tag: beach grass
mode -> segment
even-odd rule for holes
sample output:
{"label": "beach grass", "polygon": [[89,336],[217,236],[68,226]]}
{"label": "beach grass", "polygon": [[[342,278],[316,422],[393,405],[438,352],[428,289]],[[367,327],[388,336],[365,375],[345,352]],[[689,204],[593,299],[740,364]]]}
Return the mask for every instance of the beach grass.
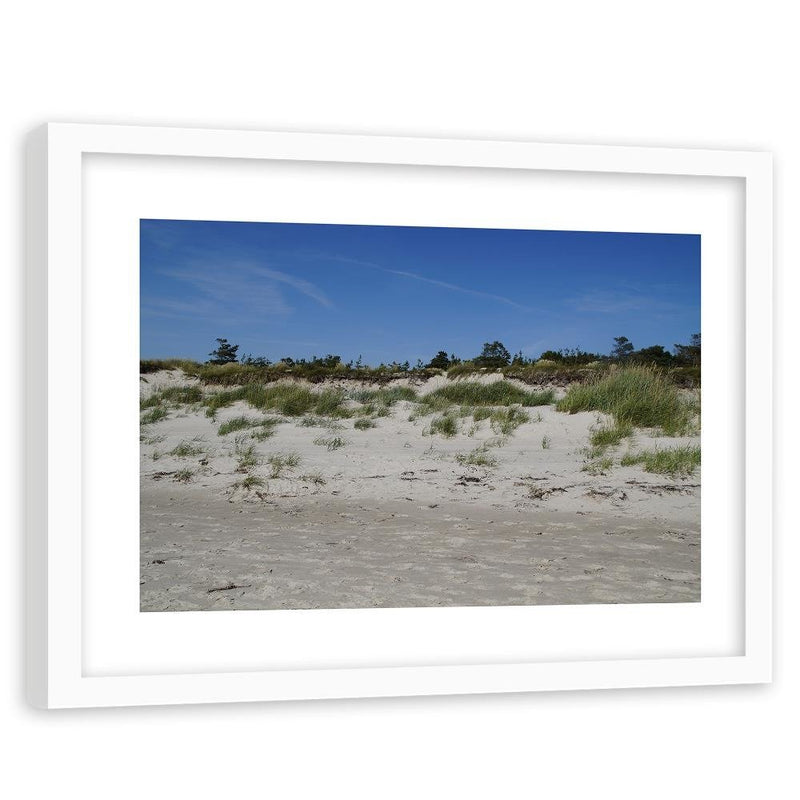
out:
{"label": "beach grass", "polygon": [[271,455],[266,459],[271,468],[271,473],[270,477],[276,479],[282,476],[283,472],[288,469],[292,469],[300,465],[301,459],[297,453],[291,452],[289,453],[276,453]]}
{"label": "beach grass", "polygon": [[488,452],[487,446],[480,446],[465,454],[460,453],[455,456],[457,463],[463,466],[478,466],[490,468],[497,466],[498,460]]}
{"label": "beach grass", "polygon": [[169,452],[170,457],[185,458],[200,455],[204,453],[205,449],[196,445],[186,441],[183,441]]}
{"label": "beach grass", "polygon": [[490,423],[493,431],[498,434],[505,436],[511,435],[516,429],[530,420],[530,415],[517,407],[513,406],[496,410],[490,415]]}
{"label": "beach grass", "polygon": [[437,434],[445,438],[453,438],[458,432],[458,424],[456,419],[452,415],[446,414],[435,418],[429,424],[428,434],[433,435]]}
{"label": "beach grass", "polygon": [[692,475],[701,463],[701,449],[697,446],[685,446],[676,448],[654,450],[626,454],[621,460],[621,466],[627,466],[641,464],[646,472],[669,475],[675,477],[686,477]]}
{"label": "beach grass", "polygon": [[482,383],[475,381],[455,381],[422,397],[421,403],[429,405],[438,401],[444,401],[465,406],[502,406],[519,405],[525,407],[553,404],[555,397],[553,390],[527,391],[508,381],[501,380],[490,383]]}
{"label": "beach grass", "polygon": [[588,383],[571,385],[565,396],[556,405],[557,410],[569,413],[597,410],[612,415],[617,425],[625,425],[648,428],[659,428],[667,435],[679,435],[688,429],[693,415],[691,406],[683,400],[674,384],[657,368],[642,366],[634,366],[612,371],[606,375]]}
{"label": "beach grass", "polygon": [[162,405],[158,405],[152,408],[151,408],[141,415],[140,420],[140,425],[147,425],[152,424],[167,417],[168,413],[167,409]]}

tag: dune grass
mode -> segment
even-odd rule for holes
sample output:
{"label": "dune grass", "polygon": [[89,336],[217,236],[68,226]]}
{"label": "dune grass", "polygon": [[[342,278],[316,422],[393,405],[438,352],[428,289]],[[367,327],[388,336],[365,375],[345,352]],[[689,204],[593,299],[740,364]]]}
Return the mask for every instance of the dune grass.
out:
{"label": "dune grass", "polygon": [[490,423],[493,431],[498,434],[505,436],[511,435],[515,430],[523,424],[530,421],[530,415],[519,408],[511,406],[507,408],[495,410],[490,417]]}
{"label": "dune grass", "polygon": [[670,449],[660,449],[626,454],[621,460],[621,466],[627,466],[637,464],[641,464],[646,472],[669,475],[675,477],[686,477],[693,474],[696,469],[701,463],[701,449],[697,446],[686,446]]}
{"label": "dune grass", "polygon": [[268,438],[274,434],[274,428],[280,420],[272,418],[253,418],[242,415],[233,418],[221,424],[218,430],[218,435],[223,436],[233,432],[248,429],[258,429],[251,432],[252,437],[261,440]]}
{"label": "dune grass", "polygon": [[140,418],[140,425],[147,425],[152,424],[167,417],[168,413],[167,409],[162,405],[158,405],[146,411]]}
{"label": "dune grass", "polygon": [[188,483],[192,481],[194,474],[194,472],[188,469],[182,469],[175,472],[173,476],[173,480],[177,482]]}
{"label": "dune grass", "polygon": [[361,417],[354,422],[354,428],[358,430],[366,430],[377,427],[376,423],[370,418],[366,417]]}
{"label": "dune grass", "polygon": [[633,435],[633,428],[630,423],[622,421],[617,421],[614,425],[610,426],[605,425],[592,432],[590,440],[593,446],[602,451],[609,447],[616,446],[620,444],[624,439]]}
{"label": "dune grass", "polygon": [[498,460],[488,452],[487,446],[480,446],[466,454],[460,453],[455,456],[456,462],[463,466],[478,466],[490,468],[497,466]]}
{"label": "dune grass", "polygon": [[267,462],[271,468],[271,473],[270,477],[276,479],[282,476],[284,470],[296,468],[300,463],[301,459],[297,453],[292,452],[288,453],[276,453],[269,456]]}
{"label": "dune grass", "polygon": [[354,390],[349,393],[350,398],[361,404],[375,403],[387,406],[390,406],[399,401],[414,401],[418,399],[416,390],[411,387],[405,386],[394,386],[394,387],[374,389],[360,389]]}
{"label": "dune grass", "polygon": [[247,444],[247,437],[243,435],[238,435],[235,440],[235,446],[234,453],[237,460],[237,472],[247,472],[253,467],[259,465],[261,460],[253,444]]}
{"label": "dune grass", "polygon": [[475,381],[455,381],[422,397],[420,402],[427,405],[442,401],[465,406],[503,406],[518,405],[529,407],[552,404],[555,396],[553,390],[539,391],[527,391],[507,381],[500,380],[490,383],[482,383]]}
{"label": "dune grass", "polygon": [[219,409],[240,401],[248,403],[251,407],[266,410],[273,410],[285,416],[300,417],[309,414],[339,418],[346,418],[352,416],[352,412],[345,406],[346,396],[343,391],[336,389],[327,389],[320,392],[315,392],[304,386],[293,384],[279,384],[267,386],[253,383],[231,389],[223,390],[207,395],[203,401],[206,408],[206,414],[213,417]]}
{"label": "dune grass", "polygon": [[557,410],[569,413],[597,410],[612,415],[617,426],[624,425],[661,429],[666,435],[679,435],[688,429],[693,415],[690,405],[683,400],[674,384],[658,369],[642,366],[635,366],[616,370],[596,380],[584,384],[572,385],[565,396],[556,405]]}
{"label": "dune grass", "polygon": [[168,359],[150,359],[140,360],[140,374],[146,374],[162,370],[181,370],[190,375],[195,375],[201,367],[200,363],[187,359],[172,358]]}
{"label": "dune grass", "polygon": [[170,451],[168,455],[179,458],[185,458],[200,455],[204,453],[205,449],[196,445],[186,441],[183,441]]}
{"label": "dune grass", "polygon": [[433,418],[430,424],[427,432],[431,435],[440,435],[444,438],[453,438],[458,432],[458,424],[455,418],[448,414]]}
{"label": "dune grass", "polygon": [[241,488],[249,491],[250,490],[259,487],[263,487],[265,484],[265,480],[261,477],[253,474],[249,474],[234,484],[232,488]]}

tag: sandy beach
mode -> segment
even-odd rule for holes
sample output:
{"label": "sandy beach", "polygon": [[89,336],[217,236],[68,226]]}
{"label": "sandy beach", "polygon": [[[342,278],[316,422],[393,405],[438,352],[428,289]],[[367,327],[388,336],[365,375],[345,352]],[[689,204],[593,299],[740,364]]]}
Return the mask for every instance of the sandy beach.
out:
{"label": "sandy beach", "polygon": [[[606,420],[598,412],[562,413],[550,405],[527,409],[529,421],[500,437],[488,419],[477,422],[464,416],[452,438],[430,433],[431,416],[415,416],[416,402],[397,401],[367,429],[355,428],[356,419],[309,419],[266,414],[241,402],[221,409],[212,420],[201,406],[172,406],[166,418],[141,427],[141,607],[143,611],[680,602],[700,600],[700,472],[683,479],[647,473],[638,465],[618,466],[597,474],[586,471],[588,437]],[[169,387],[195,384],[176,369],[142,376],[142,397]],[[667,438],[640,430],[618,449],[672,447],[697,441],[697,437]],[[220,426],[243,415],[253,423],[267,417],[272,423],[262,441],[250,434],[256,427],[219,435]],[[422,396],[447,383],[442,375],[415,387]],[[246,476],[237,459],[246,445],[253,457]],[[473,465],[465,457],[474,452],[489,454],[490,465]]]}

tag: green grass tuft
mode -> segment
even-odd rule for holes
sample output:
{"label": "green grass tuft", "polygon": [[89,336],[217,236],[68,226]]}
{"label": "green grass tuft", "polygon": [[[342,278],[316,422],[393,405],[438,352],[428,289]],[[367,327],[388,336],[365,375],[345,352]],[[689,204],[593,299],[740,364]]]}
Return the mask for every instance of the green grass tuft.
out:
{"label": "green grass tuft", "polygon": [[492,413],[490,418],[492,429],[495,433],[505,436],[511,435],[515,430],[523,424],[530,421],[530,415],[516,407],[508,407],[508,408],[497,410]]}
{"label": "green grass tuft", "polygon": [[569,413],[595,410],[604,412],[613,416],[617,424],[625,424],[639,427],[660,428],[668,435],[678,435],[687,430],[692,418],[692,411],[673,384],[660,370],[650,367],[639,366],[616,370],[605,376],[585,384],[571,386],[565,396],[557,404],[557,410]]}
{"label": "green grass tuft", "polygon": [[377,427],[376,423],[372,419],[365,417],[356,420],[354,424],[354,428],[358,430],[365,430]]}
{"label": "green grass tuft", "polygon": [[463,466],[480,466],[490,468],[497,466],[498,460],[490,454],[484,445],[473,450],[467,454],[457,454],[455,457],[457,462]]}
{"label": "green grass tuft", "polygon": [[150,409],[140,417],[140,425],[146,425],[154,423],[167,417],[169,412],[161,404]]}
{"label": "green grass tuft", "polygon": [[676,477],[685,477],[693,474],[696,469],[701,463],[701,449],[697,446],[686,446],[672,449],[659,449],[652,451],[646,451],[635,454],[626,454],[621,460],[622,467],[637,464],[641,464],[646,472],[664,474]]}
{"label": "green grass tuft", "polygon": [[296,453],[277,453],[272,455],[267,459],[267,463],[271,466],[271,478],[280,478],[284,470],[294,468],[298,466],[301,460],[300,456]]}
{"label": "green grass tuft", "polygon": [[390,388],[370,389],[362,389],[354,390],[349,393],[350,398],[361,404],[368,404],[372,403],[386,406],[390,406],[399,401],[414,401],[418,399],[417,392],[413,388],[406,386],[395,386]]}
{"label": "green grass tuft", "polygon": [[438,434],[445,438],[452,438],[458,433],[458,424],[456,420],[453,416],[447,414],[442,416],[434,418],[431,422],[429,428],[429,434],[432,435]]}
{"label": "green grass tuft", "polygon": [[619,445],[623,439],[627,438],[633,435],[633,428],[630,423],[617,421],[612,427],[604,426],[596,430],[592,433],[590,441],[594,447],[603,450],[608,447]]}
{"label": "green grass tuft", "polygon": [[551,404],[555,396],[553,390],[541,391],[527,391],[507,381],[501,380],[486,384],[475,381],[457,381],[440,388],[422,397],[420,402],[427,404],[443,400],[456,404],[468,406],[499,406],[520,405],[526,407]]}
{"label": "green grass tuft", "polygon": [[169,452],[169,455],[180,458],[190,457],[200,455],[205,452],[204,448],[196,446],[189,442],[183,441]]}
{"label": "green grass tuft", "polygon": [[240,436],[235,439],[235,455],[237,459],[237,472],[247,472],[253,467],[257,466],[260,462],[260,458],[253,444],[246,444],[246,437]]}

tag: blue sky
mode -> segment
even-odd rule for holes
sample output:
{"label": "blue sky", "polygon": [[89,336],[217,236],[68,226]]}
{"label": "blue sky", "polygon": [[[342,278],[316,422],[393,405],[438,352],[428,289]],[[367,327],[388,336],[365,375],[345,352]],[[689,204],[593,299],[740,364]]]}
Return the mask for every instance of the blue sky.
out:
{"label": "blue sky", "polygon": [[364,363],[428,360],[440,349],[467,359],[478,354],[486,341],[501,340],[510,351],[536,357],[544,350],[578,347],[591,352],[609,353],[614,336],[626,335],[637,348],[660,344],[669,349],[700,331],[700,236],[694,235],[194,221],[141,220],[141,358],[182,357],[205,360],[220,336],[240,346],[239,354],[264,355],[271,360],[339,354],[346,361],[362,356]]}

